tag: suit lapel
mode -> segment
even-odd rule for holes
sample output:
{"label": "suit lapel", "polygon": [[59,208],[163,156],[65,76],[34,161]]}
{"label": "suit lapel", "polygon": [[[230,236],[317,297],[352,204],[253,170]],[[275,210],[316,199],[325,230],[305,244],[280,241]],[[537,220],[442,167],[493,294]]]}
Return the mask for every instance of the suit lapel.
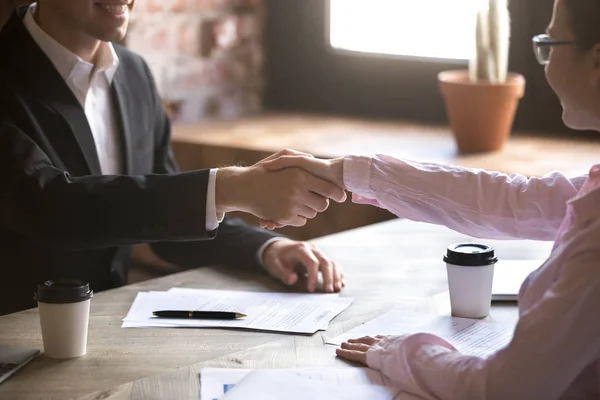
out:
{"label": "suit lapel", "polygon": [[87,173],[96,175],[101,173],[97,152],[92,132],[83,109],[72,92],[51,62],[38,46],[29,34],[22,22],[27,7],[20,7],[6,24],[2,32],[0,43],[0,48],[9,47],[8,54],[20,54],[19,57],[10,58],[14,63],[6,63],[22,81],[28,83],[29,89],[42,103],[54,109],[64,120],[70,129],[70,133],[60,132],[46,132],[47,136],[60,135],[63,140],[75,141],[74,146],[63,143],[61,147],[66,147],[71,149],[78,148],[85,161]]}
{"label": "suit lapel", "polygon": [[112,85],[112,96],[117,106],[119,120],[122,134],[120,137],[122,138],[121,143],[124,173],[128,175],[133,174],[132,160],[132,140],[130,123],[131,117],[129,114],[128,100],[129,96],[128,88],[124,83],[123,68],[119,68],[116,73]]}
{"label": "suit lapel", "polygon": [[[48,102],[62,117],[68,125],[69,125],[83,155],[89,170],[92,175],[101,175],[101,169],[98,157],[95,143],[91,129],[84,111],[74,97],[69,101],[64,101],[68,98],[64,92],[60,95],[57,95],[57,98],[64,99],[63,101],[51,101]],[[71,95],[72,95],[68,87],[65,86]]]}

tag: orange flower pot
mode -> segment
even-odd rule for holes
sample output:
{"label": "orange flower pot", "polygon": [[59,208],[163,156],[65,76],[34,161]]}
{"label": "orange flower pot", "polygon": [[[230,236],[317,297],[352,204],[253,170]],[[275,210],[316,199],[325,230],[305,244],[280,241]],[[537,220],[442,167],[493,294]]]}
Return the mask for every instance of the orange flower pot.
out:
{"label": "orange flower pot", "polygon": [[521,74],[509,73],[504,84],[496,84],[485,82],[471,83],[467,70],[442,71],[438,76],[441,92],[444,99],[450,126],[455,138],[459,153],[474,153],[495,151],[501,149],[510,134],[519,100],[523,97],[525,88],[525,79]]}

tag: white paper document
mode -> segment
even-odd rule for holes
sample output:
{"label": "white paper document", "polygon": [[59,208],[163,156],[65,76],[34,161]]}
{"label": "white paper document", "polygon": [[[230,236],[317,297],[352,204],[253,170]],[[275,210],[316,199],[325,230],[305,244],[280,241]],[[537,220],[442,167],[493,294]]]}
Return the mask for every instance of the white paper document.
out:
{"label": "white paper document", "polygon": [[[282,299],[292,301],[303,300],[311,300],[320,301],[340,298],[339,293],[303,293],[255,292],[231,290],[202,289],[186,288],[179,288],[175,287],[170,289],[166,292],[158,291],[151,291],[147,293],[175,293],[181,295],[203,296],[201,297],[212,296],[216,298],[243,301],[250,299],[262,299],[266,298],[273,299]],[[153,325],[149,325],[145,322],[136,322],[128,320],[125,327],[156,327]],[[154,321],[165,327],[177,327],[181,325],[177,323],[169,323],[169,320]],[[326,330],[329,322],[328,320],[319,330]],[[344,304],[333,300],[337,305]]]}
{"label": "white paper document", "polygon": [[261,297],[267,295],[271,298],[277,298],[297,300],[299,299],[306,300],[317,300],[321,301],[327,299],[335,299],[340,298],[340,293],[300,293],[278,292],[256,292],[232,290],[202,289],[173,287],[166,292],[191,295],[204,295],[225,296],[229,298],[240,298],[248,296]]}
{"label": "white paper document", "polygon": [[336,337],[326,340],[327,344],[339,345],[351,338],[359,338],[364,336],[387,335],[396,335],[416,333],[428,333],[436,335],[446,340],[462,353],[482,357],[489,356],[506,345],[512,337],[515,326],[511,324],[445,316],[441,316],[425,314],[409,313],[405,311],[390,311],[385,314]]}
{"label": "white paper document", "polygon": [[[296,293],[274,292],[256,292],[225,290],[205,289],[183,288],[170,288],[168,292],[191,295],[208,295],[221,296],[226,295],[229,299],[234,298],[243,300],[249,297],[258,298],[264,298],[268,295],[269,299],[282,299],[290,301],[300,301],[312,300],[321,302],[325,300],[330,301],[333,306],[333,310],[335,313],[334,318],[345,309],[344,305],[347,301],[338,302],[334,299],[340,299],[340,293]],[[319,330],[326,330],[330,321],[326,321]],[[350,298],[350,303],[353,301]]]}
{"label": "white paper document", "polygon": [[304,400],[308,399],[315,400],[329,400],[333,399],[356,400],[392,400],[395,396],[395,391],[380,385],[368,384],[354,384],[349,382],[342,384],[337,384],[321,380],[317,380],[288,371],[258,370],[248,374],[245,378],[224,395],[220,400],[246,400],[250,399],[271,400]]}
{"label": "white paper document", "polygon": [[[123,328],[160,327],[231,328],[300,333],[313,333],[321,329],[325,329],[330,321],[350,305],[354,299],[328,295],[309,294],[246,292],[222,290],[174,289],[167,292],[139,292],[122,324]],[[236,320],[167,319],[154,318],[151,313],[158,310],[211,311],[228,311],[246,314],[247,318]]]}
{"label": "white paper document", "polygon": [[341,399],[354,400],[393,400],[397,394],[397,390],[384,386],[380,372],[365,368],[312,368],[290,369],[270,369],[258,370],[206,368],[201,370],[200,378],[201,386],[200,400],[234,400],[243,399],[278,400],[282,399],[291,400],[321,400]]}

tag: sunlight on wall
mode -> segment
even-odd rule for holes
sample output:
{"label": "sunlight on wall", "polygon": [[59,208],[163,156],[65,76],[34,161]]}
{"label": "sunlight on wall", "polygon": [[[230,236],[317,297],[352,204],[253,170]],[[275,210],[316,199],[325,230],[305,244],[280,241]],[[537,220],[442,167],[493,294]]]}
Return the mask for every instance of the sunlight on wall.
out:
{"label": "sunlight on wall", "polygon": [[332,48],[373,53],[453,59],[470,59],[474,51],[474,32],[476,9],[481,0],[330,0],[330,41]]}

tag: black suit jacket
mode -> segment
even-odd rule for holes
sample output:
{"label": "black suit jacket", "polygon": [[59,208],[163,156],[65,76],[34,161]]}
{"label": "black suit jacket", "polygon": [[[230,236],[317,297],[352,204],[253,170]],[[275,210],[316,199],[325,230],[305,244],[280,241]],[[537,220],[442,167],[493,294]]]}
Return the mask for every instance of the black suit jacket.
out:
{"label": "black suit jacket", "polygon": [[246,225],[238,220],[224,220],[217,231],[207,232],[205,226],[208,170],[178,172],[170,147],[170,125],[149,70],[142,58],[115,44],[120,63],[112,85],[113,99],[118,106],[119,124],[125,174],[116,176],[102,176],[92,134],[83,109],[50,61],[36,44],[21,22],[27,7],[20,7],[0,33],[0,315],[35,306],[33,295],[37,284],[49,279],[64,277],[88,280],[94,290],[100,291],[126,283],[130,245],[143,242],[150,243],[157,254],[168,261],[187,267],[215,264],[242,267],[257,267],[256,251],[273,233]]}

